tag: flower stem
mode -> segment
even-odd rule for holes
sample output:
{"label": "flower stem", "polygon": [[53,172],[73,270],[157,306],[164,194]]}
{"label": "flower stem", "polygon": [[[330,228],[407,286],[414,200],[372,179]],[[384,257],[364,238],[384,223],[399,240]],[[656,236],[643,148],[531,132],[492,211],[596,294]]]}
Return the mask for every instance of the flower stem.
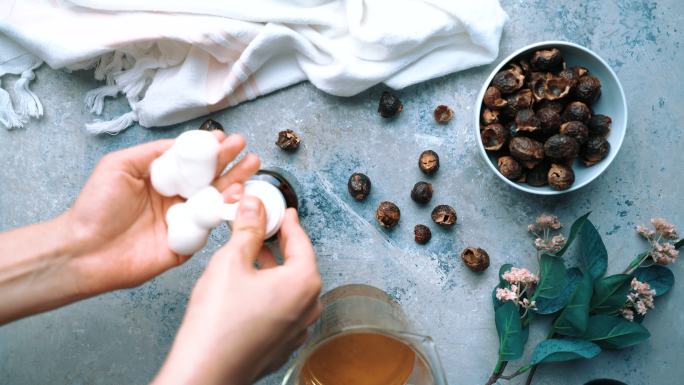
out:
{"label": "flower stem", "polygon": [[497,362],[496,366],[492,374],[488,380],[485,384],[486,385],[492,385],[499,379],[508,363],[508,361],[501,361],[500,358]]}
{"label": "flower stem", "polygon": [[650,250],[649,252],[645,252],[638,255],[632,260],[626,269],[625,268],[624,274],[630,274],[634,272],[637,268],[643,264],[646,259],[650,257]]}

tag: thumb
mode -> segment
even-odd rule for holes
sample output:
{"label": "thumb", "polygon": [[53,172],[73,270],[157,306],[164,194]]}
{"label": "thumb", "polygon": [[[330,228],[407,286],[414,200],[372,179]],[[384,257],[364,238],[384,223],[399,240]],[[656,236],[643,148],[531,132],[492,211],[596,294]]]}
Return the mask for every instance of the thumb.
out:
{"label": "thumb", "polygon": [[239,260],[243,261],[246,266],[252,267],[262,247],[265,235],[266,221],[266,214],[262,202],[254,196],[244,195],[239,204],[236,216],[232,226],[232,233],[229,243],[222,249],[227,250],[230,259],[234,261]]}

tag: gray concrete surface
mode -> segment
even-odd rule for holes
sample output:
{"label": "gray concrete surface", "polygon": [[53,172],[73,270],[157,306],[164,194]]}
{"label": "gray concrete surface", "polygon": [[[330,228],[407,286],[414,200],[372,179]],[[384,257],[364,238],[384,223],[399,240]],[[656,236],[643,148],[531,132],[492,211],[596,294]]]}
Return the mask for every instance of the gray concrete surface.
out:
{"label": "gray concrete surface", "polygon": [[[213,115],[231,131],[247,136],[250,151],[258,153],[266,163],[288,169],[299,179],[303,201],[302,218],[315,243],[326,290],[350,282],[374,284],[394,295],[409,313],[418,331],[435,337],[450,384],[483,384],[494,365],[497,342],[489,296],[500,264],[507,262],[534,268],[534,253],[524,228],[539,212],[555,212],[567,223],[589,210],[609,249],[609,272],[621,271],[631,257],[645,247],[632,228],[654,216],[665,216],[684,228],[681,178],[684,112],[681,107],[684,52],[681,48],[684,7],[679,0],[598,2],[504,0],[503,4],[511,18],[505,29],[500,58],[519,47],[539,40],[562,39],[585,45],[605,58],[619,75],[628,97],[630,117],[626,140],[612,167],[586,188],[558,198],[541,198],[520,193],[504,185],[485,165],[477,152],[471,119],[476,93],[493,65],[472,69],[399,91],[406,109],[396,121],[383,121],[375,112],[382,86],[351,98],[331,97],[305,83]],[[227,239],[225,227],[213,233],[209,245],[191,261],[136,289],[115,292],[0,327],[0,384],[143,384],[150,380],[165,357],[181,319],[189,293],[213,251]],[[82,126],[93,118],[81,107],[84,93],[97,85],[88,74],[71,74],[40,68],[34,88],[46,107],[46,117],[17,131],[0,130],[0,231],[53,217],[71,204],[99,158],[105,153],[158,138],[175,136],[184,130],[197,127],[202,119],[169,128],[146,129],[135,126],[117,136],[89,136]],[[677,282],[672,293],[657,300],[656,308],[644,324],[653,332],[649,341],[629,350],[603,353],[593,360],[543,366],[535,384],[580,384],[595,377],[612,377],[634,385],[672,384],[683,378],[684,268],[681,262],[673,267]],[[451,231],[434,230],[433,240],[426,246],[417,246],[412,239],[413,224],[429,222],[429,209],[415,206],[408,196],[414,182],[424,178],[415,166],[417,155],[428,147],[440,153],[443,168],[432,180],[435,187],[434,202],[450,203],[459,211],[459,224]],[[494,266],[482,275],[471,274],[461,263],[457,255],[466,244],[487,247]],[[403,211],[400,225],[392,232],[379,231],[373,219],[373,211],[380,200],[395,200]],[[356,203],[346,193],[346,180],[353,171],[364,171],[372,178],[374,189],[366,203]],[[289,127],[303,134],[303,146],[297,154],[284,154],[273,145],[277,131]],[[452,105],[457,117],[447,127],[434,124],[430,111],[439,103]],[[121,100],[107,104],[105,117],[115,116],[127,109]],[[532,329],[532,342],[547,334],[543,324]],[[283,370],[259,382],[264,385],[278,384]]]}

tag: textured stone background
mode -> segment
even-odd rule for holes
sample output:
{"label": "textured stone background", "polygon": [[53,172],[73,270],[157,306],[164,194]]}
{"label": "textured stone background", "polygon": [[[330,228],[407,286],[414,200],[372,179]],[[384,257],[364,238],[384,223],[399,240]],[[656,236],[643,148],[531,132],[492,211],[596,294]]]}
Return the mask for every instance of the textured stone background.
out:
{"label": "textured stone background", "polygon": [[[645,247],[632,228],[654,216],[665,216],[684,228],[681,194],[684,183],[680,178],[683,110],[681,106],[684,53],[681,47],[684,6],[677,0],[655,2],[627,0],[617,2],[502,1],[511,18],[505,29],[500,58],[530,42],[553,39],[568,40],[590,47],[609,62],[621,80],[629,101],[629,128],[624,145],[611,168],[589,186],[558,198],[538,198],[509,189],[487,168],[477,151],[471,116],[476,94],[494,64],[445,77],[399,91],[406,109],[396,121],[382,121],[375,112],[382,86],[349,99],[329,96],[304,83],[214,115],[230,130],[247,136],[250,151],[260,154],[265,164],[278,165],[291,171],[302,185],[303,221],[314,241],[326,290],[350,282],[374,284],[395,296],[412,318],[417,330],[435,337],[450,384],[483,384],[494,364],[497,344],[490,301],[498,267],[506,262],[534,268],[534,252],[524,226],[543,210],[558,214],[567,223],[590,209],[609,251],[609,272],[621,271],[632,256]],[[207,248],[186,264],[136,289],[114,292],[0,328],[0,384],[144,384],[152,378],[169,348],[184,311],[189,292],[212,252],[227,239],[226,228],[215,231]],[[162,137],[173,137],[200,124],[201,119],[165,129],[131,128],[117,136],[89,136],[82,126],[93,118],[82,107],[84,92],[97,86],[88,74],[67,74],[42,67],[34,87],[46,106],[46,118],[17,131],[0,131],[0,231],[53,217],[71,204],[99,158],[107,152]],[[543,366],[538,373],[536,384],[580,384],[595,377],[612,377],[633,384],[667,384],[684,377],[683,346],[684,269],[681,262],[672,268],[679,279],[672,293],[660,299],[645,324],[652,332],[651,339],[635,348],[603,353],[595,360]],[[451,231],[434,230],[434,238],[426,247],[417,246],[412,239],[413,224],[429,222],[429,208],[419,208],[409,200],[410,187],[422,177],[415,164],[419,152],[430,147],[441,155],[442,169],[432,180],[436,190],[434,201],[452,204],[459,212],[459,224]],[[494,266],[481,276],[470,273],[457,258],[458,252],[466,245],[486,246]],[[401,225],[390,233],[378,230],[372,215],[379,200],[394,199],[402,209]],[[346,178],[354,171],[363,171],[373,179],[374,191],[365,203],[354,202],[345,191]],[[294,155],[283,154],[273,144],[277,130],[292,128],[302,133],[304,146]],[[434,124],[430,111],[440,102],[453,106],[457,116],[447,127]],[[108,104],[104,118],[114,117],[128,109],[121,100]],[[547,334],[543,324],[532,329],[531,342]],[[262,380],[261,384],[278,384],[282,371]]]}

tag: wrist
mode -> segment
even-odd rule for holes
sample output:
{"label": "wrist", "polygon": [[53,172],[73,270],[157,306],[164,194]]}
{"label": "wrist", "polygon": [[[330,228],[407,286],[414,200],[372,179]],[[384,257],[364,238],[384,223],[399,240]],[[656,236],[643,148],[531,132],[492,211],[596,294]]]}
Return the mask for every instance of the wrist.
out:
{"label": "wrist", "polygon": [[33,314],[49,310],[86,297],[87,295],[82,289],[80,277],[71,262],[78,250],[78,246],[69,230],[69,220],[67,215],[61,215],[55,219],[8,232],[0,235],[0,291],[4,300],[0,304],[0,324]]}

